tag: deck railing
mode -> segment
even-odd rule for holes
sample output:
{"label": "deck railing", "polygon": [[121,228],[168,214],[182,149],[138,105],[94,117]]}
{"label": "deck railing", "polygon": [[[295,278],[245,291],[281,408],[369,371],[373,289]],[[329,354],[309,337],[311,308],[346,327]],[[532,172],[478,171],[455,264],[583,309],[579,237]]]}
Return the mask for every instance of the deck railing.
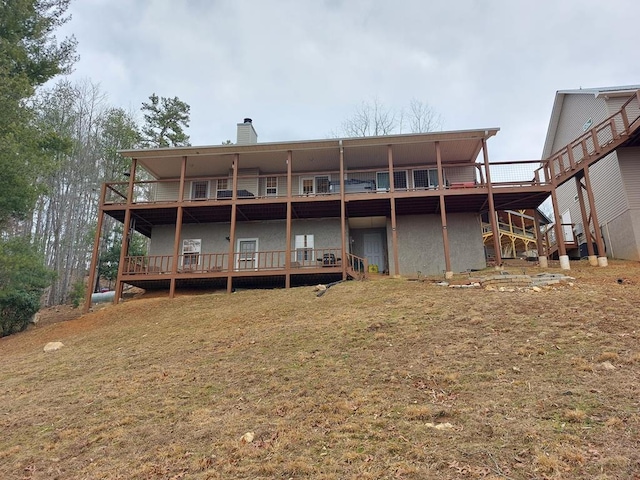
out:
{"label": "deck railing", "polygon": [[[286,270],[286,250],[272,250],[270,251],[246,252],[234,252],[231,267],[232,272],[258,272]],[[178,255],[176,273],[185,274],[228,273],[230,266],[228,261],[229,253],[191,253]],[[299,249],[291,251],[290,269],[324,269],[342,267],[342,261],[341,248],[322,248],[320,249]],[[171,274],[173,270],[173,255],[148,255],[146,256],[126,256],[123,268],[123,275],[144,275]]]}
{"label": "deck railing", "polygon": [[570,173],[581,163],[589,159],[602,155],[608,147],[615,142],[630,135],[632,127],[637,128],[640,120],[640,95],[634,95],[627,100],[617,112],[593,127],[564,147],[550,156],[547,162],[552,174],[559,178]]}
{"label": "deck railing", "polygon": [[[492,162],[489,167],[493,187],[499,187],[547,185],[548,177],[538,161]],[[283,201],[287,196],[287,175],[271,174],[242,175],[238,177],[236,198],[241,201],[249,201],[257,199],[271,199]],[[292,177],[291,196],[295,199],[311,197],[318,199],[328,196],[339,197],[341,186],[339,171],[294,172]],[[189,177],[184,184],[183,201],[196,205],[203,202],[230,202],[233,197],[232,177]],[[432,164],[394,167],[394,186],[396,192],[426,192],[439,189],[439,181],[436,166]],[[344,187],[346,195],[387,193],[390,189],[389,167],[351,170],[345,171]],[[144,204],[177,203],[179,194],[179,179],[147,180],[134,182],[131,204]],[[443,173],[444,189],[448,190],[486,187],[487,172],[483,163],[444,164]],[[128,182],[107,182],[102,203],[106,205],[128,204]]]}

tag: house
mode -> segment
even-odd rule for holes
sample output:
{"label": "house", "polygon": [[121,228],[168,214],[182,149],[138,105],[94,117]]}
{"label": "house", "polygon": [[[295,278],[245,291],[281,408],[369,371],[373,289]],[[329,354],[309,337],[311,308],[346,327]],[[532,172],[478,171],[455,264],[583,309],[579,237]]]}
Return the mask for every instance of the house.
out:
{"label": "house", "polygon": [[[640,261],[640,141],[636,133],[626,134],[630,126],[637,124],[640,85],[600,88],[583,88],[575,90],[561,90],[556,93],[545,143],[542,158],[556,157],[556,175],[567,169],[571,171],[572,181],[565,175],[559,180],[556,191],[558,215],[562,228],[561,236],[568,246],[568,252],[571,256],[582,257],[597,255],[603,257],[605,252],[598,252],[596,236],[601,236],[608,257]],[[578,172],[579,159],[594,153],[594,143],[617,147],[607,149],[611,153],[590,158],[586,168],[587,178]],[[595,210],[590,209],[590,203],[585,201],[583,192],[587,193],[586,181],[590,181]],[[570,152],[565,148],[571,141],[572,147]],[[595,143],[593,139],[594,134],[598,137]]]}
{"label": "house", "polygon": [[[103,222],[106,215],[125,225],[116,289],[116,303],[125,283],[148,289],[168,289],[172,298],[177,288],[225,288],[228,292],[239,286],[292,286],[366,276],[370,270],[395,275],[443,275],[485,268],[488,257],[483,238],[488,227],[492,234],[491,262],[502,264],[498,211],[535,211],[550,194],[556,205],[555,188],[584,173],[586,167],[629,140],[640,124],[634,116],[632,127],[601,141],[596,133],[594,146],[583,140],[578,142],[587,157],[557,152],[545,161],[490,162],[487,141],[498,133],[498,128],[356,138],[260,143],[251,118],[238,124],[237,144],[228,145],[142,149],[119,152],[132,160],[128,182],[106,182],[101,189],[97,230],[89,277],[95,278]],[[149,238],[149,254],[139,258],[127,254],[128,237],[135,231]],[[536,234],[536,249],[542,262],[551,251]],[[565,244],[560,237],[557,248],[563,268],[569,268]],[[591,130],[604,131],[608,128],[597,124]],[[620,124],[629,124],[626,111]],[[556,231],[562,228],[556,214]],[[90,291],[84,308],[90,308]],[[609,122],[609,132],[619,120]],[[483,227],[483,214],[489,225]]]}

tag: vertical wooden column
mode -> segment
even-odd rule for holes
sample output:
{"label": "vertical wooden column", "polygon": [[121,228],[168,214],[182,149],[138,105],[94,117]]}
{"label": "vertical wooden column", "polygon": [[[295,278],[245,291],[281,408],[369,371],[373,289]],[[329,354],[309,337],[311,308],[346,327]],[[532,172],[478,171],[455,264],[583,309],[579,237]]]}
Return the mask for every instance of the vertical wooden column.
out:
{"label": "vertical wooden column", "polygon": [[83,313],[87,313],[91,306],[91,300],[94,290],[96,282],[96,273],[98,265],[99,255],[104,213],[103,212],[103,207],[106,191],[106,184],[103,183],[101,187],[98,210],[97,223],[92,255],[89,272],[85,297],[85,302],[83,308]]}
{"label": "vertical wooden column", "polygon": [[121,251],[119,260],[118,269],[114,299],[114,304],[118,304],[123,292],[123,281],[122,279],[125,259],[128,253],[128,248],[131,224],[131,207],[133,203],[134,186],[137,163],[137,159],[133,158],[130,170],[129,181],[127,196],[127,200],[125,208],[125,213]]}
{"label": "vertical wooden column", "polygon": [[489,219],[492,231],[496,264],[496,268],[500,268],[502,264],[501,247],[499,230],[498,226],[494,200],[490,169],[486,139],[483,138],[482,143],[483,157],[485,170],[488,194],[489,212]]}
{"label": "vertical wooden column", "polygon": [[440,142],[435,142],[438,179],[439,201],[441,219],[445,266],[445,278],[453,278],[453,273],[451,265],[450,245],[449,242],[447,221],[445,195],[444,194],[444,176],[442,164],[441,151]]}
{"label": "vertical wooden column", "polygon": [[557,183],[554,168],[554,160],[552,159],[548,161],[549,171],[549,177],[551,180],[552,187],[551,194],[552,204],[554,212],[554,229],[556,238],[556,242],[558,246],[558,253],[560,258],[561,268],[570,269],[566,253],[566,249],[559,210],[556,191],[557,187]]}
{"label": "vertical wooden column", "polygon": [[239,154],[235,154],[235,155],[232,167],[233,171],[232,190],[231,221],[230,225],[229,244],[228,272],[227,281],[227,293],[231,293],[233,290],[233,272],[235,268],[235,244],[237,209],[237,196],[238,180],[239,158]]}
{"label": "vertical wooden column", "polygon": [[290,288],[291,270],[291,244],[292,222],[292,152],[290,149],[287,153],[287,189],[286,212],[286,235],[285,258],[285,268],[286,272],[285,279],[285,288]]}
{"label": "vertical wooden column", "polygon": [[590,180],[589,166],[583,169],[584,173],[585,187],[586,190],[590,208],[591,219],[593,224],[595,238],[598,250],[598,256],[597,260],[598,266],[604,267],[608,266],[608,261],[606,256],[605,247],[601,232],[596,209],[595,200]]}
{"label": "vertical wooden column", "polygon": [[544,246],[541,235],[541,228],[540,215],[537,209],[534,209],[534,227],[535,233],[536,245],[538,256],[538,263],[541,268],[548,268],[548,264],[547,253]]}
{"label": "vertical wooden column", "polygon": [[597,266],[597,258],[594,251],[590,228],[590,226],[582,191],[583,187],[580,176],[576,174],[575,181],[583,225],[583,231],[585,238],[589,260],[589,263],[593,266]]}
{"label": "vertical wooden column", "polygon": [[395,192],[395,188],[392,146],[388,145],[388,162],[389,174],[390,196],[391,217],[392,239],[392,245],[394,264],[394,276],[400,275],[398,246],[397,231],[396,211]]}
{"label": "vertical wooden column", "polygon": [[170,288],[169,297],[174,299],[176,286],[176,276],[178,271],[180,248],[180,243],[183,215],[184,197],[187,157],[183,156],[181,164],[181,170],[178,194],[178,202],[175,227],[172,263],[172,272],[170,282]]}
{"label": "vertical wooden column", "polygon": [[[346,221],[346,206],[345,199],[346,201],[344,178],[345,173],[344,162],[344,149],[342,145],[342,140],[339,140],[339,155],[340,185],[340,201],[341,235],[341,243],[342,259],[341,263],[342,269],[342,279],[346,281],[347,275],[347,241],[346,234],[347,236]],[[349,241],[349,250],[351,249],[351,245]]]}

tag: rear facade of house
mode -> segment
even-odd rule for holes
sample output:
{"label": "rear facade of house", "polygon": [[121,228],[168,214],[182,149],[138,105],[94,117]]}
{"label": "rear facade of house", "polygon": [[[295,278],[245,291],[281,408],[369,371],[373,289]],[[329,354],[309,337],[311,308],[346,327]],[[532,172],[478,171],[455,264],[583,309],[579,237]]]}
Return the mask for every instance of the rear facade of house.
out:
{"label": "rear facade of house", "polygon": [[[238,125],[238,143],[230,145],[131,150],[120,153],[133,159],[128,182],[108,182],[102,188],[98,231],[94,248],[94,267],[101,250],[100,233],[105,215],[127,225],[116,286],[120,293],[124,283],[146,288],[175,289],[196,287],[233,289],[239,286],[290,286],[361,277],[371,272],[393,275],[447,275],[486,267],[487,259],[483,236],[482,216],[495,220],[497,210],[537,208],[549,195],[552,186],[538,162],[490,162],[486,141],[498,133],[498,128],[358,138],[260,143],[250,118]],[[144,256],[130,256],[126,249],[133,231],[148,237],[149,253]],[[497,221],[491,224],[498,239]]]}

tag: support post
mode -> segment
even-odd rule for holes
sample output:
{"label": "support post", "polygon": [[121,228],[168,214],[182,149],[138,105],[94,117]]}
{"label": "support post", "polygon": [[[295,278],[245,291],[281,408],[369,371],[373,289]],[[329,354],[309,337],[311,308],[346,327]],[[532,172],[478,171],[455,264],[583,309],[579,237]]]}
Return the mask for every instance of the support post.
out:
{"label": "support post", "polygon": [[285,279],[285,288],[290,288],[291,272],[291,243],[292,221],[292,194],[291,190],[292,186],[292,152],[290,149],[287,153],[287,183],[286,218],[286,235],[285,258],[285,268],[286,272]]}
{"label": "support post", "polygon": [[[344,148],[342,145],[342,140],[340,140],[339,155],[340,181],[340,204],[341,226],[341,241],[342,259],[341,263],[342,269],[342,279],[346,281],[347,275],[347,245],[346,210],[346,202],[344,178],[344,174],[345,170],[344,165]],[[351,246],[349,242],[349,251]]]}
{"label": "support post", "polygon": [[392,146],[388,144],[388,162],[389,174],[390,196],[391,217],[392,237],[392,244],[394,263],[394,276],[400,275],[399,262],[398,241],[397,236],[397,223],[396,214],[395,191]]}
{"label": "support post", "polygon": [[547,253],[544,248],[544,245],[541,237],[540,216],[536,208],[534,211],[534,226],[536,238],[536,246],[538,254],[538,263],[541,268],[548,268],[548,264]]}
{"label": "support post", "polygon": [[608,266],[608,260],[606,255],[604,243],[598,220],[594,196],[590,180],[589,166],[583,169],[584,175],[585,186],[589,203],[592,222],[593,223],[594,233],[598,250],[598,259],[597,257],[598,266],[604,267]]}
{"label": "support post", "polygon": [[96,283],[96,272],[98,269],[99,251],[103,222],[104,213],[103,212],[103,206],[106,190],[106,184],[102,184],[99,200],[99,205],[96,230],[92,255],[92,258],[89,271],[85,298],[85,302],[83,308],[83,313],[88,313],[91,306],[92,293],[94,292],[94,287]]}
{"label": "support post", "polygon": [[227,293],[231,293],[233,290],[233,274],[235,263],[235,236],[237,213],[237,196],[238,178],[239,158],[239,154],[235,154],[235,155],[232,167],[233,172],[232,187],[233,188],[232,193],[231,218],[229,240],[229,249],[227,285]]}
{"label": "support post", "polygon": [[453,273],[451,265],[450,244],[449,244],[445,197],[444,192],[444,177],[442,165],[441,151],[440,142],[436,141],[435,143],[438,178],[439,202],[441,218],[443,243],[445,264],[445,278],[449,279],[453,278]]}
{"label": "support post", "polygon": [[[574,176],[583,225],[583,232],[587,246],[588,259],[591,266],[597,266],[598,264],[597,258],[594,251],[591,235],[589,221],[583,196],[583,191],[582,193],[583,186],[579,175]],[[580,248],[579,244],[577,248]]]}
{"label": "support post", "polygon": [[492,183],[491,178],[486,138],[482,138],[482,143],[483,157],[485,169],[488,194],[489,214],[489,218],[492,231],[496,265],[496,269],[502,269],[502,260],[500,239],[494,200]]}
{"label": "support post", "polygon": [[130,169],[128,190],[127,195],[127,200],[125,208],[125,214],[123,230],[123,236],[119,261],[114,300],[114,304],[118,304],[123,292],[123,282],[122,278],[125,259],[128,253],[128,248],[131,224],[131,207],[133,203],[133,197],[137,163],[137,159],[133,157]]}
{"label": "support post", "polygon": [[178,203],[174,236],[174,241],[172,261],[172,270],[170,282],[170,288],[169,297],[174,299],[176,286],[176,277],[178,270],[179,263],[180,243],[183,214],[184,197],[187,157],[182,156],[180,180],[178,195]]}

